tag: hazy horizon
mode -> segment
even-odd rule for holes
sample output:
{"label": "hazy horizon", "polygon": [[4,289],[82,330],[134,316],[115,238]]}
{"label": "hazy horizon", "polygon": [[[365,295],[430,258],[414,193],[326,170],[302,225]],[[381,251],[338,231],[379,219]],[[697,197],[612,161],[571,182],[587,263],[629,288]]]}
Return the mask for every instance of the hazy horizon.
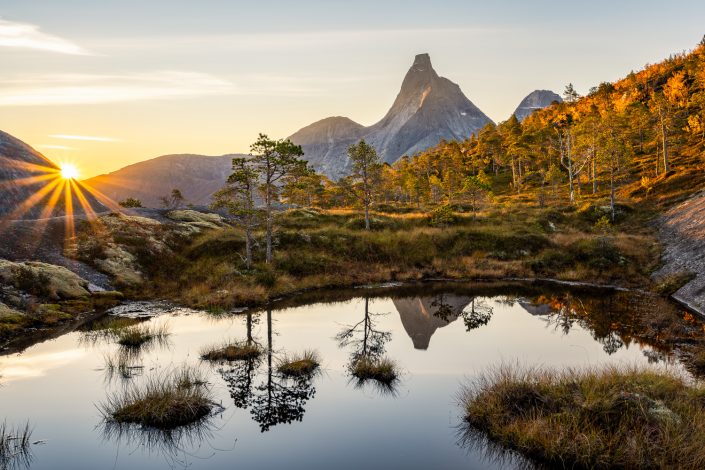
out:
{"label": "hazy horizon", "polygon": [[145,5],[133,0],[107,5],[85,0],[66,2],[8,0],[0,10],[0,49],[4,72],[0,77],[0,129],[20,138],[57,162],[71,162],[80,168],[82,178],[112,171],[136,162],[171,153],[227,154],[247,151],[259,131],[282,138],[315,121],[339,114],[367,126],[381,119],[391,105],[415,54],[429,52],[436,72],[458,84],[471,101],[497,123],[509,117],[523,97],[535,89],[550,89],[560,94],[569,81],[582,93],[602,81],[613,81],[640,67],[693,47],[702,39],[705,4],[686,0],[666,10],[658,8],[656,2],[592,2],[589,7],[552,1],[487,3],[447,1],[430,9],[422,2],[368,2],[347,3],[307,1],[293,5],[282,2],[229,2],[212,0],[198,3],[158,1]]}

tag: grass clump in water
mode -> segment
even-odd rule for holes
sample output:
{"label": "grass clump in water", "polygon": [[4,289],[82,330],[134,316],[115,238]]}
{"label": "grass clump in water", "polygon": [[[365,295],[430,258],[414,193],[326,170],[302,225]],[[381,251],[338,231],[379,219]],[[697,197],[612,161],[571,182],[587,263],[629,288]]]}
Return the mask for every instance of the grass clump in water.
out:
{"label": "grass clump in water", "polygon": [[108,398],[107,402],[102,405],[102,413],[107,421],[122,424],[136,424],[145,427],[160,429],[172,429],[182,426],[194,424],[209,416],[215,405],[210,391],[207,387],[202,375],[196,369],[185,367],[160,376],[153,377],[141,385],[125,389]]}
{"label": "grass clump in water", "polygon": [[286,356],[281,359],[276,369],[283,375],[291,377],[307,377],[312,375],[320,366],[320,358],[318,352],[311,350],[307,350],[300,354],[295,354],[291,356]]}
{"label": "grass clump in water", "polygon": [[546,370],[502,366],[482,376],[462,391],[461,398],[467,421],[465,442],[477,442],[477,438],[484,438],[498,449],[515,451],[533,461],[554,468],[705,468],[705,387],[688,385],[683,378],[674,374],[643,369],[610,367],[598,370],[554,372]]}
{"label": "grass clump in water", "polygon": [[387,358],[374,359],[366,358],[362,358],[354,362],[351,372],[353,376],[361,382],[372,380],[385,385],[391,385],[398,380],[399,374],[397,363]]}
{"label": "grass clump in water", "polygon": [[118,344],[128,348],[139,348],[149,343],[158,342],[160,343],[165,342],[170,334],[167,325],[165,324],[160,326],[142,325],[131,326],[117,330],[115,334]]}
{"label": "grass clump in water", "polygon": [[253,360],[259,357],[263,351],[259,345],[253,343],[237,342],[233,342],[218,346],[214,346],[204,349],[201,353],[201,359],[214,362],[221,361],[230,361]]}
{"label": "grass clump in water", "polygon": [[27,423],[24,427],[15,429],[8,427],[5,422],[0,425],[0,469],[7,469],[25,467],[29,467],[32,459],[31,450],[30,451],[32,431]]}

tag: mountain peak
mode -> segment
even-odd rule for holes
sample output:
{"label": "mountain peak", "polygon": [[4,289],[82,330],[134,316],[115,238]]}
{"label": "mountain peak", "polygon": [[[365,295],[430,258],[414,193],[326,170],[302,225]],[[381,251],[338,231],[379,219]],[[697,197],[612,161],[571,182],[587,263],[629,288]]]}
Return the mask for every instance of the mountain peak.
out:
{"label": "mountain peak", "polygon": [[553,91],[547,90],[534,90],[521,101],[514,113],[518,120],[522,121],[532,113],[537,110],[550,106],[555,101],[560,103],[563,101],[561,97]]}
{"label": "mountain peak", "polygon": [[422,71],[433,70],[429,53],[423,53],[421,54],[417,54],[411,68],[412,71]]}
{"label": "mountain peak", "polygon": [[412,64],[404,78],[399,92],[390,109],[380,121],[370,127],[363,127],[345,118],[329,118],[306,127],[291,136],[292,141],[304,147],[305,157],[316,169],[334,178],[338,178],[349,173],[351,165],[346,153],[348,144],[363,138],[376,149],[383,161],[391,164],[404,155],[412,155],[435,145],[441,141],[467,138],[491,120],[465,96],[458,85],[438,75],[433,68],[429,53],[416,54]]}

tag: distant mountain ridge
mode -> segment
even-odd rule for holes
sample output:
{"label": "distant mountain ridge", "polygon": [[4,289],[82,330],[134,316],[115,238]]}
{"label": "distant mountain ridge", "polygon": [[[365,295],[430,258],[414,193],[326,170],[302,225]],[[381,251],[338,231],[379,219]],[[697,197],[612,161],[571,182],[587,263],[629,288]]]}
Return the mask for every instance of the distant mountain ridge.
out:
{"label": "distant mountain ridge", "polygon": [[175,154],[162,156],[133,164],[113,172],[88,179],[84,182],[118,203],[129,197],[138,198],[146,207],[159,207],[161,197],[169,194],[175,188],[181,191],[187,203],[197,205],[209,205],[212,194],[222,187],[232,171],[232,158],[247,156],[242,154],[228,154],[220,156],[209,156],[193,154]]}
{"label": "distant mountain ridge", "polygon": [[520,122],[537,110],[545,108],[551,105],[555,101],[559,103],[563,103],[563,100],[559,95],[552,91],[548,90],[535,90],[525,97],[520,103],[514,113],[514,114]]}
{"label": "distant mountain ridge", "polygon": [[391,164],[404,155],[412,155],[435,145],[442,140],[465,139],[492,121],[465,96],[458,85],[438,75],[433,68],[428,54],[418,54],[404,79],[400,91],[388,113],[377,123],[369,127],[365,127],[345,117],[333,117],[324,119],[303,128],[289,137],[293,142],[303,146],[305,157],[316,170],[336,179],[349,173],[351,165],[346,153],[347,147],[362,138],[376,148],[382,160]]}

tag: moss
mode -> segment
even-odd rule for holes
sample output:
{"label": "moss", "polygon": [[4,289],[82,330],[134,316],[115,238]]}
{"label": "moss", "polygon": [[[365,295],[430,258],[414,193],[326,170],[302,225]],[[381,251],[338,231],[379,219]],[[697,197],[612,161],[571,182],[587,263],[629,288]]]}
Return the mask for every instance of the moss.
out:
{"label": "moss", "polygon": [[659,279],[654,289],[658,293],[665,296],[671,296],[696,277],[696,273],[686,271],[684,272],[678,272],[670,274]]}

